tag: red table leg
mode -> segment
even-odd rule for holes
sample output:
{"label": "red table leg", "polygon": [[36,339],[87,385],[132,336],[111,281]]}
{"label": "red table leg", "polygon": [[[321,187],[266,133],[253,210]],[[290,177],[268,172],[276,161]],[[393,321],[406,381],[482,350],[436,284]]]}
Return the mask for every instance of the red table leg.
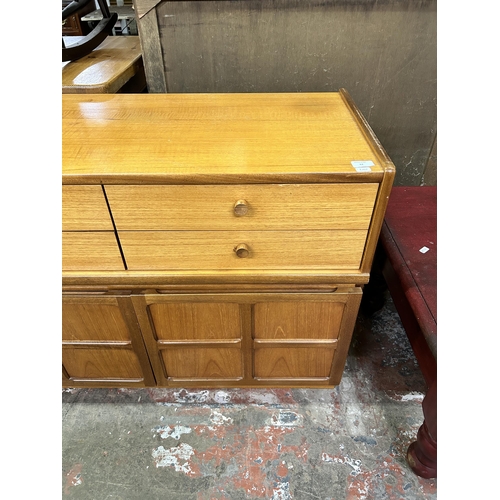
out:
{"label": "red table leg", "polygon": [[424,414],[424,422],[420,428],[417,435],[417,440],[409,446],[407,454],[407,459],[413,471],[418,475],[424,478],[437,478],[437,383],[435,382],[429,389],[425,397],[422,405]]}

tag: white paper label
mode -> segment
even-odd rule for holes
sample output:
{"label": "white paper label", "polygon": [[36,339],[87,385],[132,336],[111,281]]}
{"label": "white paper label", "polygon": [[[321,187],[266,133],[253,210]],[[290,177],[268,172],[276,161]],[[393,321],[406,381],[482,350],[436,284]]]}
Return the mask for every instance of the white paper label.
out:
{"label": "white paper label", "polygon": [[368,160],[369,161],[351,161],[352,166],[354,167],[357,172],[369,172],[371,171],[371,167],[375,165],[372,161]]}
{"label": "white paper label", "polygon": [[419,251],[424,254],[430,250],[428,247],[424,246],[425,247],[422,247]]}

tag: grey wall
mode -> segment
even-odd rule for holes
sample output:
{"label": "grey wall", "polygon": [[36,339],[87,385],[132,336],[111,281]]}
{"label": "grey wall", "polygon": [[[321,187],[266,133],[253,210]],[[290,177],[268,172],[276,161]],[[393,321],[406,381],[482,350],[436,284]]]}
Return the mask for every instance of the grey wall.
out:
{"label": "grey wall", "polygon": [[156,7],[157,34],[140,33],[142,37],[159,36],[161,48],[160,63],[145,53],[145,62],[164,72],[164,88],[155,89],[153,84],[149,91],[188,92],[266,92],[335,91],[342,87],[346,88],[370,124],[396,166],[396,185],[433,185],[437,184],[436,137],[436,0],[235,0],[231,1],[161,1]]}

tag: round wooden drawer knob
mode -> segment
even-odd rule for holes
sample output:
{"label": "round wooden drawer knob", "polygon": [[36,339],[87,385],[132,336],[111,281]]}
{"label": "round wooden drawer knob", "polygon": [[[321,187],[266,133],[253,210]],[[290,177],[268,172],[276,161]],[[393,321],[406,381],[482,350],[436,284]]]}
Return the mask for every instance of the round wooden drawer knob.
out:
{"label": "round wooden drawer knob", "polygon": [[249,246],[243,243],[239,244],[233,249],[237,256],[237,257],[241,258],[245,258],[249,256],[250,254],[250,250]]}
{"label": "round wooden drawer knob", "polygon": [[243,216],[247,214],[249,209],[249,206],[246,200],[239,200],[235,202],[233,209],[236,216]]}

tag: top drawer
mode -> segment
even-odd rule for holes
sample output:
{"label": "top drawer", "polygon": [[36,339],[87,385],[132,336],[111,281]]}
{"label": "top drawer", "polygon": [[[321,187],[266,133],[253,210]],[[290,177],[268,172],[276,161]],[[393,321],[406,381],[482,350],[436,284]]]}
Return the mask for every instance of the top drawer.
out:
{"label": "top drawer", "polygon": [[99,231],[114,230],[102,188],[100,185],[62,185],[62,227],[63,231]]}
{"label": "top drawer", "polygon": [[355,184],[214,185],[107,185],[105,189],[116,226],[118,230],[233,230],[238,228],[249,230],[352,229],[368,229],[376,199],[378,183]]}

